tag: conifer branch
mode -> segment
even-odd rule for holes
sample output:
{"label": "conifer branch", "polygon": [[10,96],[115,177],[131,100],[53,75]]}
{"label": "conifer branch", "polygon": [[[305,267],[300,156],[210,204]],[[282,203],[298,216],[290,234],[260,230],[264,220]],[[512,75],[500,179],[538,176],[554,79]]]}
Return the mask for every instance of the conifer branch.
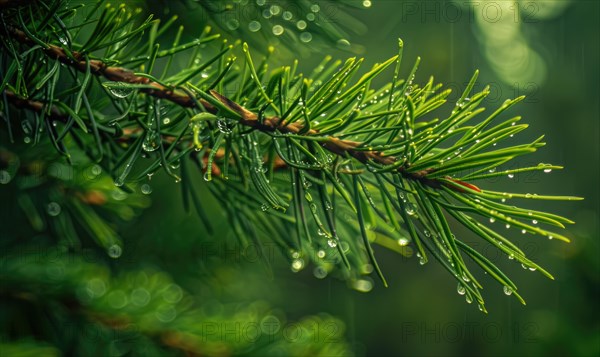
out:
{"label": "conifer branch", "polygon": [[[354,81],[363,60],[352,58],[343,63],[327,57],[308,77],[296,72],[296,64],[268,71],[270,49],[262,63],[256,65],[245,42],[242,48],[245,59],[240,66],[234,57],[225,57],[233,47],[223,42],[212,58],[207,50],[199,59],[200,45],[219,38],[205,31],[193,41],[180,45],[181,29],[170,48],[161,50],[156,38],[166,30],[156,20],[134,25],[136,15],[106,6],[97,20],[90,21],[90,38],[81,39],[60,27],[28,26],[16,10],[15,22],[4,20],[0,31],[5,31],[2,86],[4,97],[19,109],[27,109],[63,121],[62,132],[48,126],[48,141],[66,158],[73,146],[107,168],[119,188],[127,190],[125,183],[138,183],[162,169],[182,185],[182,197],[187,211],[193,203],[205,225],[209,225],[185,160],[191,157],[210,182],[215,175],[224,178],[206,185],[227,212],[234,233],[243,244],[260,241],[263,235],[272,237],[287,255],[292,248],[292,270],[302,270],[309,256],[336,255],[331,265],[312,259],[327,273],[344,264],[348,269],[339,274],[353,283],[361,280],[360,268],[368,262],[386,285],[370,244],[375,243],[407,255],[416,254],[423,265],[431,255],[458,280],[458,292],[484,309],[480,284],[466,263],[466,256],[523,302],[514,285],[494,264],[461,239],[454,236],[447,218],[451,217],[485,241],[527,267],[552,277],[492,226],[495,221],[521,229],[522,233],[569,241],[568,236],[540,227],[538,223],[562,228],[573,221],[556,215],[517,207],[505,203],[506,199],[576,200],[580,198],[489,191],[470,182],[490,177],[533,171],[548,172],[562,167],[548,164],[514,169],[496,169],[516,158],[536,151],[545,144],[541,138],[521,145],[495,146],[527,128],[519,116],[495,123],[498,116],[523,98],[505,101],[497,110],[481,119],[482,104],[490,89],[472,93],[478,75],[477,71],[452,110],[444,119],[427,119],[429,114],[446,103],[450,90],[441,91],[432,78],[423,86],[414,83],[419,58],[404,81],[398,77],[404,43],[399,42],[398,55],[381,62]],[[189,66],[171,70],[172,61],[180,52],[194,49]],[[393,79],[379,89],[371,88],[372,80],[395,64]],[[57,90],[59,77],[71,80],[73,86]],[[166,59],[161,76],[156,75],[157,58]],[[53,64],[37,65],[38,56],[55,60]],[[32,120],[39,128],[47,118],[41,115]],[[112,125],[125,134],[123,138],[114,138]],[[11,112],[4,106],[10,136]],[[136,43],[147,30],[147,42]],[[27,129],[30,119],[24,118],[20,124]],[[289,225],[295,226],[295,235],[290,238]],[[149,158],[151,163],[140,164],[140,157]],[[41,16],[43,26],[52,19]],[[93,107],[88,97],[93,94],[96,100]],[[40,140],[39,130],[34,132],[36,142]]]}
{"label": "conifer branch", "polygon": [[[193,98],[186,93],[151,80],[150,78],[136,75],[131,70],[121,67],[108,65],[100,60],[89,60],[89,64],[92,74],[103,76],[109,80],[124,83],[146,85],[141,91],[157,98],[168,100],[183,107],[202,109],[214,114],[218,114],[218,109],[204,99],[198,98]],[[290,123],[275,116],[264,118],[262,122],[258,120],[258,115],[250,111],[215,91],[211,89],[210,94],[241,117],[240,123],[259,131],[298,134],[309,136],[320,135],[319,130],[311,129],[304,132],[304,126],[298,122]],[[385,166],[394,164],[398,159],[393,156],[385,156],[381,151],[354,150],[364,144],[358,142],[338,139],[332,136],[327,136],[323,138],[322,146],[331,152],[343,158],[349,156],[353,157],[364,164],[374,162]],[[51,58],[73,67],[81,72],[85,72],[88,64],[81,53],[73,51],[69,57],[64,49],[58,46],[50,44],[45,44],[44,52]],[[465,192],[459,186],[447,184],[437,179],[428,178],[427,175],[436,171],[433,167],[413,172],[406,171],[408,165],[402,165],[397,170],[405,178],[418,181],[427,186],[438,189],[443,185],[458,192]],[[11,92],[7,90],[7,95],[12,102],[36,111],[42,111],[41,103],[18,98]],[[22,43],[35,46],[35,41],[29,38],[24,32],[17,29],[10,29],[9,33]],[[443,178],[475,190],[480,191],[477,187],[471,184],[447,176]],[[57,107],[52,107],[51,112],[58,119],[64,120],[64,115],[60,115]],[[203,108],[198,108],[196,103],[200,103]]]}

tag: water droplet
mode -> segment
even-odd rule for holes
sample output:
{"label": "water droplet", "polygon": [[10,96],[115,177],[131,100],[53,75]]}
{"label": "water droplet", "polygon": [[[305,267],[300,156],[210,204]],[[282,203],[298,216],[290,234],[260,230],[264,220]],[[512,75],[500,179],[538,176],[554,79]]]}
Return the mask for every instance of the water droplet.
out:
{"label": "water droplet", "polygon": [[261,210],[264,212],[268,210],[269,209],[269,205],[265,203],[264,202],[261,206]]}
{"label": "water droplet", "polygon": [[272,5],[269,10],[271,14],[276,16],[276,15],[280,14],[281,10],[281,7],[278,5]]}
{"label": "water droplet", "polygon": [[490,223],[494,223],[496,219],[493,217],[492,216],[489,220]]}
{"label": "water droplet", "polygon": [[303,42],[307,43],[311,41],[312,39],[312,34],[309,32],[302,32],[300,35],[300,40]]}
{"label": "water droplet", "polygon": [[8,184],[11,180],[12,178],[9,172],[5,170],[0,170],[0,184]]}
{"label": "water droplet", "polygon": [[160,137],[159,133],[153,130],[151,130],[146,132],[146,135],[142,144],[142,149],[147,152],[152,152],[159,148],[160,142]]}
{"label": "water droplet", "polygon": [[401,246],[406,246],[408,245],[410,241],[406,238],[403,237],[398,239],[398,244]]}
{"label": "water droplet", "polygon": [[115,259],[120,257],[122,253],[122,247],[116,244],[113,244],[108,248],[107,253],[111,258],[115,258]]}
{"label": "water droplet", "polygon": [[[129,96],[135,91],[131,88],[123,87],[119,87],[109,86],[108,89],[110,93],[114,96],[118,98],[125,98]],[[123,83],[124,87],[125,86],[127,85]]]}
{"label": "water droplet", "polygon": [[30,121],[26,120],[23,120],[21,123],[22,131],[23,129],[24,134],[29,135],[31,134],[33,130]]}
{"label": "water droplet", "polygon": [[206,181],[211,181],[211,177],[209,177],[208,172],[205,172],[203,176],[203,179]]}
{"label": "water droplet", "polygon": [[465,301],[469,304],[471,304],[473,300],[471,296],[469,295],[471,294],[467,294],[465,298]]}
{"label": "water droplet", "polygon": [[368,8],[370,8],[372,6],[372,2],[369,0],[364,0],[362,3],[363,7]]}
{"label": "water droplet", "polygon": [[458,283],[457,287],[457,291],[459,295],[465,295],[466,291],[466,289],[464,285],[460,283]]}
{"label": "water droplet", "polygon": [[327,275],[327,271],[324,267],[320,266],[318,266],[314,269],[313,273],[316,278],[321,279],[325,278]]}
{"label": "water droplet", "polygon": [[134,305],[139,306],[143,306],[147,305],[150,302],[151,298],[151,296],[147,289],[141,288],[135,288],[131,293],[131,300]]}
{"label": "water droplet", "polygon": [[545,173],[549,173],[553,170],[549,168],[545,169],[542,171]]}
{"label": "water droplet", "polygon": [[422,265],[424,265],[426,263],[425,259],[421,257],[419,260],[419,264]]}
{"label": "water droplet", "polygon": [[511,179],[514,178],[514,174],[509,174],[507,175],[509,179],[510,177]]}
{"label": "water droplet", "polygon": [[292,270],[292,271],[297,272],[303,269],[305,264],[303,259],[294,259],[291,266]]}
{"label": "water droplet", "polygon": [[296,25],[299,30],[303,30],[306,29],[307,25],[306,21],[302,20],[301,20],[297,22]]}
{"label": "water droplet", "polygon": [[528,269],[531,271],[535,271],[538,270],[534,267],[529,267]]}
{"label": "water droplet", "polygon": [[510,254],[509,256],[508,254],[508,258],[509,260],[513,260],[514,258],[514,254]]}
{"label": "water droplet", "polygon": [[495,166],[494,168],[492,168],[488,170],[489,172],[490,173],[494,173],[496,170]]}
{"label": "water droplet", "polygon": [[61,207],[58,203],[54,202],[50,202],[47,206],[47,212],[49,215],[54,217],[59,215],[61,211]]}
{"label": "water droplet", "polygon": [[467,276],[465,272],[463,272],[462,275],[462,280],[466,282],[470,282],[470,278]]}
{"label": "water droplet", "polygon": [[503,288],[504,294],[508,296],[512,295],[513,291],[511,287],[507,286],[504,286]]}
{"label": "water droplet", "polygon": [[337,247],[337,243],[336,240],[332,239],[328,239],[328,243],[327,241],[329,247],[333,248]]}
{"label": "water droplet", "polygon": [[538,223],[538,221],[536,220],[532,220],[532,224],[534,224],[534,225]]}
{"label": "water droplet", "polygon": [[143,184],[140,189],[142,193],[147,195],[151,193],[152,193],[152,189],[150,185],[148,184]]}
{"label": "water droplet", "polygon": [[317,252],[317,256],[322,259],[323,258],[326,256],[326,252],[324,250],[320,250]]}
{"label": "water droplet", "polygon": [[551,236],[550,234],[548,237],[549,240],[552,240],[553,238],[552,234]]}
{"label": "water droplet", "polygon": [[484,310],[483,305],[479,304],[478,305],[478,309],[483,312]]}
{"label": "water droplet", "polygon": [[412,202],[411,204],[410,202],[405,205],[405,212],[409,215],[414,215],[416,211],[416,207]]}
{"label": "water droplet", "polygon": [[526,234],[528,232],[524,229],[522,229],[521,232],[522,234]]}
{"label": "water droplet", "polygon": [[272,31],[274,35],[279,36],[283,34],[284,33],[284,29],[283,26],[279,25],[275,25],[274,27],[273,25]]}
{"label": "water droplet", "polygon": [[282,18],[285,20],[290,21],[293,17],[293,16],[292,12],[288,11],[284,11],[282,15]]}
{"label": "water droplet", "polygon": [[507,223],[505,226],[507,230],[508,229],[510,228],[510,224]]}
{"label": "water droplet", "polygon": [[167,118],[164,118],[162,122],[164,125],[168,125],[170,123],[171,119],[169,117],[165,117]]}
{"label": "water droplet", "polygon": [[306,16],[307,20],[312,21],[314,21],[316,17],[315,16],[313,13],[308,13]]}
{"label": "water droplet", "polygon": [[236,19],[229,19],[226,23],[227,28],[232,31],[233,31],[239,28],[239,21]]}
{"label": "water droplet", "polygon": [[261,23],[255,20],[254,20],[250,22],[248,26],[250,31],[252,32],[256,32],[260,30],[262,26]]}

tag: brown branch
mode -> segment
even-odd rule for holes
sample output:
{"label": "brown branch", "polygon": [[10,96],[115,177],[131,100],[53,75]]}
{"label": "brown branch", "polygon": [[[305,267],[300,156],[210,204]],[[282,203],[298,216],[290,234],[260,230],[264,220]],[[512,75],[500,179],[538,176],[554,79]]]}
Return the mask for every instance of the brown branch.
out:
{"label": "brown branch", "polygon": [[[91,73],[103,76],[112,81],[123,82],[133,84],[142,84],[153,87],[140,89],[149,95],[159,98],[168,100],[181,106],[191,108],[196,107],[196,100],[186,94],[167,87],[146,77],[136,76],[131,70],[121,67],[109,66],[101,60],[86,60],[82,53],[73,51],[69,57],[64,49],[58,46],[49,44],[43,51],[50,57],[75,68],[81,72],[85,72],[89,63]],[[241,116],[240,123],[253,129],[265,132],[276,132],[297,134],[303,129],[303,125],[298,122],[288,123],[275,116],[264,118],[261,123],[257,115],[235,102],[211,89],[210,94],[230,109]],[[375,150],[371,151],[357,150],[361,143],[347,140],[342,140],[332,136],[326,136],[326,141],[321,144],[327,150],[342,157],[351,156],[365,165],[372,161],[385,166],[395,163],[398,158],[391,156],[386,156],[381,152]],[[410,172],[407,165],[402,165],[396,170],[405,178],[418,181],[427,186],[434,188],[440,188],[444,184],[435,178],[427,178],[428,174],[435,172],[435,167],[415,172]],[[20,42],[31,45],[35,43],[23,31],[12,28],[8,32]],[[200,104],[209,112],[215,113],[219,110],[203,99],[199,99]],[[446,178],[471,189],[480,190],[476,186],[461,181],[455,180],[447,176]],[[319,135],[318,130],[311,129],[303,135]],[[448,185],[449,188],[459,192],[464,191],[457,187]]]}

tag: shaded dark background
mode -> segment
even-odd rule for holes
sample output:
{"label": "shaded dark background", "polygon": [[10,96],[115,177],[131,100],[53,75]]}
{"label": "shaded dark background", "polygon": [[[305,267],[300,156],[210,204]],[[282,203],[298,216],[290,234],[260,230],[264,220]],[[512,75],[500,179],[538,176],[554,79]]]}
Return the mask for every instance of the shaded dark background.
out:
{"label": "shaded dark background", "polygon": [[[548,145],[537,153],[523,160],[524,164],[551,163],[566,166],[564,171],[499,179],[481,184],[489,189],[584,196],[585,201],[530,203],[531,208],[544,208],[571,218],[578,223],[568,229],[571,244],[520,235],[517,231],[506,233],[528,254],[554,274],[557,280],[551,281],[536,272],[529,272],[499,253],[494,260],[515,280],[528,304],[524,306],[503,294],[502,287],[481,274],[489,314],[485,315],[456,292],[456,283],[434,262],[421,267],[416,259],[408,259],[376,246],[376,253],[390,286],[387,290],[377,281],[370,293],[356,292],[335,279],[315,279],[310,265],[298,273],[292,272],[287,261],[272,248],[272,273],[268,273],[261,263],[221,244],[229,235],[227,222],[216,207],[212,212],[212,220],[218,228],[215,235],[208,237],[198,219],[183,212],[178,186],[159,174],[151,181],[153,206],[143,214],[138,223],[122,234],[125,242],[123,258],[114,264],[138,266],[150,262],[171,273],[177,282],[207,302],[234,300],[265,300],[281,309],[290,319],[323,311],[345,320],[348,339],[357,355],[453,356],[458,355],[600,355],[598,314],[599,252],[598,208],[599,30],[599,3],[595,1],[559,2],[520,1],[520,6],[515,2],[373,1],[369,9],[349,11],[367,26],[368,32],[348,38],[368,66],[396,55],[398,36],[405,42],[403,73],[407,74],[416,56],[423,58],[415,81],[425,83],[430,75],[458,91],[463,88],[475,69],[480,69],[478,90],[486,83],[492,85],[492,95],[486,106],[491,109],[500,105],[505,99],[527,94],[528,98],[509,113],[522,115],[530,127],[524,135],[531,139],[545,133]],[[324,50],[310,51],[310,43],[297,52],[302,70],[309,72],[322,58]],[[273,61],[289,64],[296,55],[293,49],[275,51]],[[325,51],[342,59],[352,54],[332,46]],[[179,16],[183,22],[194,24],[194,11]],[[162,13],[163,9],[159,3],[150,2],[148,12]],[[209,282],[213,289],[199,288],[198,281]],[[456,235],[470,234],[457,227]],[[335,8],[328,8],[336,22]],[[447,105],[441,110],[447,113],[452,109]],[[265,41],[272,40],[267,31]],[[205,185],[199,176],[199,186]]]}

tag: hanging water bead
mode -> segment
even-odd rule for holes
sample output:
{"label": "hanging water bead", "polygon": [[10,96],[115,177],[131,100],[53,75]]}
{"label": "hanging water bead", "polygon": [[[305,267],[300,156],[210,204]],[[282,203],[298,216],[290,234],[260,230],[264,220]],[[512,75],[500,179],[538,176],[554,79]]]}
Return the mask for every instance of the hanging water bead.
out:
{"label": "hanging water bead", "polygon": [[507,286],[504,286],[503,288],[504,294],[508,296],[512,295],[513,291],[511,287]]}
{"label": "hanging water bead", "polygon": [[54,202],[50,202],[47,207],[47,212],[49,215],[54,217],[59,215],[61,211],[61,207],[58,203]]}
{"label": "hanging water bead", "polygon": [[514,174],[509,174],[507,175],[509,179],[510,177],[511,179],[514,178]]}
{"label": "hanging water bead", "polygon": [[142,193],[147,195],[151,193],[152,193],[152,189],[150,185],[148,184],[143,184],[140,189]]}
{"label": "hanging water bead", "polygon": [[142,149],[147,152],[152,152],[159,148],[160,142],[160,136],[158,132],[153,130],[151,130],[146,132],[146,135],[142,144]]}
{"label": "hanging water bead", "polygon": [[9,172],[5,170],[0,170],[0,184],[8,184],[11,180],[12,178]]}
{"label": "hanging water bead", "polygon": [[412,216],[413,215],[416,213],[416,206],[412,203],[407,203],[405,207],[405,211],[407,214]]}
{"label": "hanging water bead", "polygon": [[260,30],[262,26],[261,23],[255,20],[252,20],[248,25],[249,30],[252,32],[256,32]]}
{"label": "hanging water bead", "polygon": [[227,28],[232,31],[237,30],[239,27],[239,21],[236,19],[231,19],[226,22],[226,24]]}
{"label": "hanging water bead", "polygon": [[300,20],[296,23],[296,27],[300,30],[302,30],[306,29],[307,25],[306,21],[302,20]]}
{"label": "hanging water bead", "polygon": [[21,122],[21,126],[24,133],[24,134],[29,135],[31,134],[33,130],[30,121],[26,120],[25,120]]}
{"label": "hanging water bead", "polygon": [[122,249],[119,245],[115,244],[113,244],[107,249],[107,253],[110,257],[115,259],[120,257],[122,253]]}
{"label": "hanging water bead", "polygon": [[275,25],[274,27],[273,25],[272,31],[274,35],[279,36],[283,34],[284,33],[284,29],[283,26],[279,25]]}
{"label": "hanging water bead", "polygon": [[313,274],[316,278],[321,279],[325,278],[327,275],[327,271],[324,267],[320,266],[318,266],[314,268]]}
{"label": "hanging water bead", "polygon": [[281,11],[281,7],[277,5],[272,5],[269,10],[271,14],[275,16],[279,14]]}
{"label": "hanging water bead", "polygon": [[303,269],[304,267],[304,260],[299,258],[300,259],[294,259],[292,263],[291,268],[293,272],[297,272]]}
{"label": "hanging water bead", "polygon": [[457,293],[460,295],[465,295],[466,291],[466,289],[464,285],[460,283],[458,283],[457,288]]}
{"label": "hanging water bead", "polygon": [[312,39],[312,34],[308,32],[302,32],[300,35],[300,40],[305,43],[307,43],[311,41]]}
{"label": "hanging water bead", "polygon": [[133,88],[129,88],[127,87],[127,83],[119,82],[112,82],[113,85],[106,85],[109,83],[105,83],[104,86],[108,88],[109,92],[114,96],[121,99],[125,98],[129,96],[133,93],[134,89]]}
{"label": "hanging water bead", "polygon": [[362,3],[363,7],[368,8],[370,8],[372,6],[372,2],[369,0],[364,0]]}
{"label": "hanging water bead", "polygon": [[329,247],[333,248],[337,247],[337,242],[333,239],[328,239],[328,242],[327,243]]}

